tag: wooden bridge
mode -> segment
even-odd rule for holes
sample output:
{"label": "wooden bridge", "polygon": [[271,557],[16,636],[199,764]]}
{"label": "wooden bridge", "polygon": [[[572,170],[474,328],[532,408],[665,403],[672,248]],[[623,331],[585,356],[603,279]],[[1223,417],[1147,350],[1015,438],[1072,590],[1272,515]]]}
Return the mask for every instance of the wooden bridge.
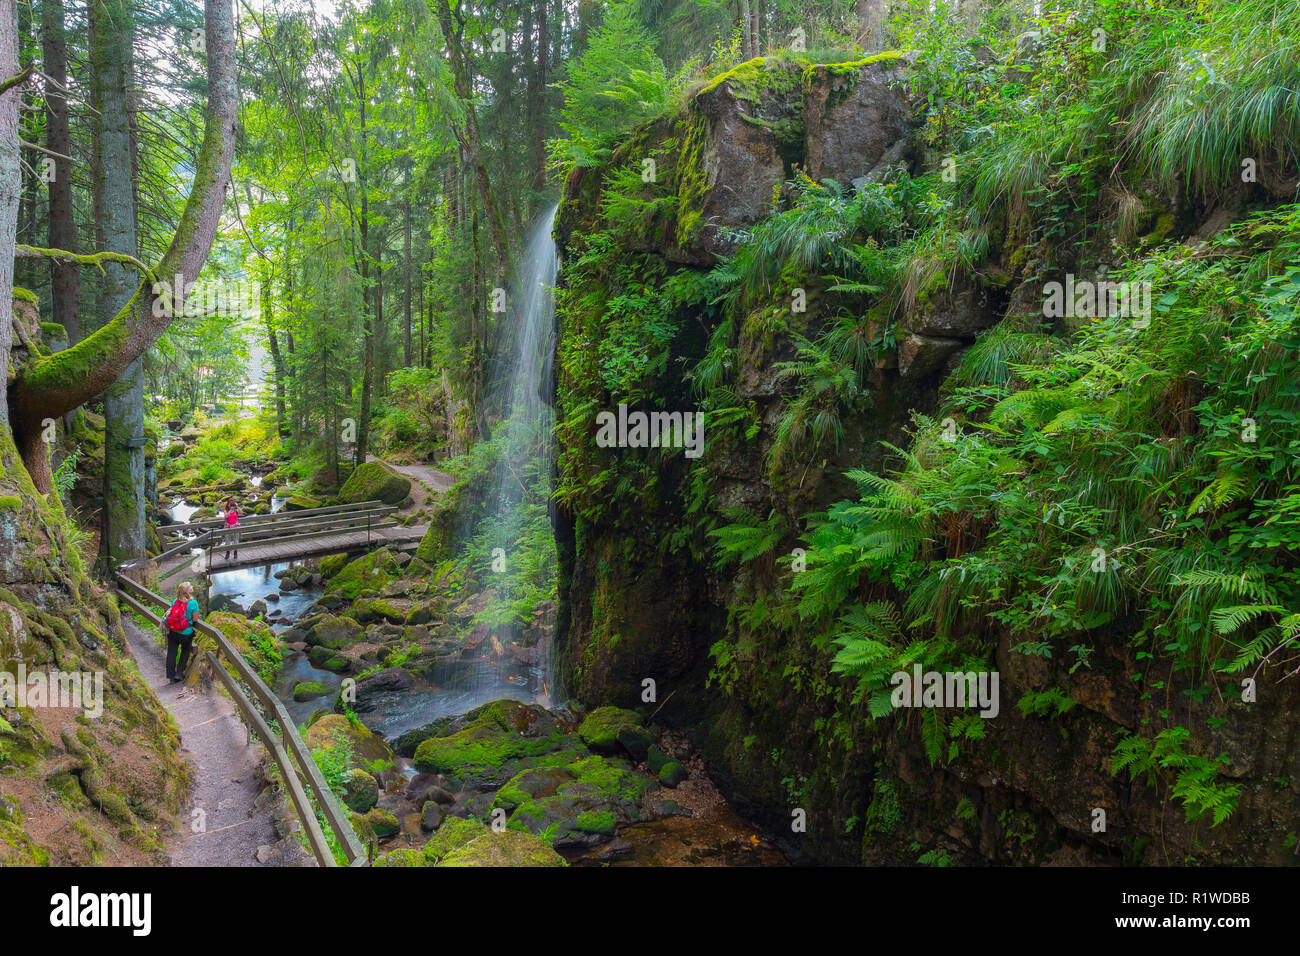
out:
{"label": "wooden bridge", "polygon": [[427,524],[401,526],[393,517],[399,508],[376,501],[248,516],[241,519],[238,526],[239,544],[232,544],[223,517],[159,528],[159,535],[183,539],[149,560],[156,563],[162,572],[159,581],[164,580],[187,568],[196,573],[211,573],[238,568],[285,562],[308,557],[343,552],[363,551],[378,546],[417,543],[428,528]]}

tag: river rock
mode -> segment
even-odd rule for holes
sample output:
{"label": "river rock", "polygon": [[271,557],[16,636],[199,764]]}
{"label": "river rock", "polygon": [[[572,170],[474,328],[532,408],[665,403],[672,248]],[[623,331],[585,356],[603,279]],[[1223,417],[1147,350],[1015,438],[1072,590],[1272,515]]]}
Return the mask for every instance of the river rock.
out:
{"label": "river rock", "polygon": [[293,699],[297,702],[303,702],[327,694],[328,690],[321,682],[312,680],[298,682],[294,685],[292,693]]}
{"label": "river rock", "polygon": [[422,805],[420,821],[421,829],[427,832],[435,830],[442,824],[443,816],[443,810],[436,801],[429,800]]}
{"label": "river rock", "polygon": [[686,779],[687,775],[684,765],[677,761],[669,761],[663,765],[658,774],[659,782],[665,787],[675,788]]}
{"label": "river rock", "polygon": [[347,807],[357,813],[365,813],[375,807],[379,797],[379,784],[372,775],[362,770],[353,770],[344,781],[342,800]]}

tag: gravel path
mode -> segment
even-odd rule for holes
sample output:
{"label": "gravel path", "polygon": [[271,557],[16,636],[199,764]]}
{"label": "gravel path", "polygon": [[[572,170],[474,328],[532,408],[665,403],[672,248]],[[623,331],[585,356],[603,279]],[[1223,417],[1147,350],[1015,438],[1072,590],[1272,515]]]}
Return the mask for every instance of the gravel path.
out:
{"label": "gravel path", "polygon": [[123,620],[129,645],[143,676],[175,719],[181,731],[182,752],[196,770],[193,808],[205,811],[205,832],[190,833],[194,818],[188,812],[180,817],[182,829],[168,848],[171,866],[260,866],[259,847],[264,859],[274,856],[266,851],[280,840],[267,810],[258,806],[257,799],[261,787],[257,767],[263,751],[242,722],[233,704],[214,689],[206,694],[166,680],[163,647],[125,616]]}

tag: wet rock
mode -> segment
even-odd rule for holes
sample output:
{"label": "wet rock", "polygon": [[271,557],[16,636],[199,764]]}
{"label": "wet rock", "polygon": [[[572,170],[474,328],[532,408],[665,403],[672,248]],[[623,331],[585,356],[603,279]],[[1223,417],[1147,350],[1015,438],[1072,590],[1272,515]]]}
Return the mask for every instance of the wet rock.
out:
{"label": "wet rock", "polygon": [[253,602],[249,607],[247,613],[249,617],[254,618],[267,615],[268,607],[264,600],[259,599]]}
{"label": "wet rock", "polygon": [[298,682],[294,686],[292,692],[293,699],[297,702],[302,702],[328,694],[328,689],[321,682],[312,680]]}

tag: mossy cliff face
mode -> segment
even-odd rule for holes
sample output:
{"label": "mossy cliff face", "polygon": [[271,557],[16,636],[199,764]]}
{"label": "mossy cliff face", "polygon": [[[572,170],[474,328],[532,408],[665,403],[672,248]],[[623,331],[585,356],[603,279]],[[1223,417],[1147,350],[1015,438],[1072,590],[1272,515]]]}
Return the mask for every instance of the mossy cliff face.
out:
{"label": "mossy cliff face", "polygon": [[174,818],[186,799],[190,780],[188,767],[178,755],[179,735],[176,726],[140,676],[127,650],[117,608],[105,592],[93,585],[74,544],[57,493],[38,495],[25,471],[7,429],[0,429],[0,502],[10,502],[0,508],[0,669],[14,675],[21,662],[28,672],[103,674],[102,716],[91,717],[84,708],[0,707],[0,800],[6,808],[0,830],[0,864],[78,864],[156,862]]}
{"label": "mossy cliff face", "polygon": [[[111,597],[91,582],[57,492],[38,494],[6,428],[0,428],[0,670],[16,679],[20,663],[28,673],[103,675],[102,715],[91,701],[81,708],[0,705],[0,865],[49,864],[95,865],[159,862],[163,842],[188,795],[191,772],[179,755],[179,733],[173,721],[141,678],[126,647],[119,612]],[[12,370],[20,370],[39,355],[41,337],[56,346],[58,327],[41,326],[33,303],[16,290],[15,311],[30,347],[15,342]]]}
{"label": "mossy cliff face", "polygon": [[[898,84],[908,69],[900,57],[889,56],[856,65],[754,60],[702,89],[681,111],[634,131],[609,166],[571,175],[557,230],[564,249],[558,312],[559,418],[560,668],[567,689],[589,706],[663,706],[658,718],[688,728],[736,809],[782,836],[789,852],[817,861],[915,864],[921,856],[962,863],[1286,863],[1300,763],[1295,743],[1300,707],[1294,685],[1264,708],[1189,694],[1189,675],[1136,659],[1129,620],[1090,638],[1099,646],[1089,669],[1012,651],[1024,636],[991,635],[992,661],[1001,675],[999,716],[981,723],[982,737],[960,741],[960,759],[930,760],[919,709],[875,721],[851,680],[832,675],[826,639],[768,625],[767,600],[788,600],[789,558],[802,539],[785,536],[760,560],[719,567],[703,528],[725,523],[732,508],[800,528],[803,516],[858,494],[847,469],[882,470],[886,442],[904,447],[911,413],[933,410],[946,380],[977,335],[1005,318],[1030,315],[1043,271],[1068,268],[1086,249],[1025,247],[1023,211],[992,224],[992,253],[978,278],[941,266],[919,276],[898,315],[866,318],[893,326],[897,342],[862,375],[867,394],[844,412],[842,441],[773,463],[779,422],[794,388],[779,366],[797,358],[797,337],[814,340],[826,325],[824,277],[787,269],[759,293],[742,292],[730,350],[715,349],[723,320],[704,295],[675,297],[665,291],[704,281],[707,267],[735,251],[727,230],[747,228],[772,213],[781,183],[797,167],[848,186],[929,163],[911,137],[914,107]],[[1227,754],[1222,775],[1241,787],[1236,813],[1216,828],[1206,816],[1188,823],[1172,793],[1177,771],[1137,779],[1111,772],[1111,756],[1119,739],[1171,714],[1186,726],[1218,726],[1212,739],[1192,739],[1189,750],[1210,759]],[[711,425],[702,458],[690,462],[679,449],[601,448],[595,441],[598,410],[689,410],[700,396],[692,372],[711,353],[734,369],[733,426]],[[1156,227],[1164,209],[1183,235],[1195,230],[1196,211],[1153,193],[1140,234]],[[1074,702],[1067,714],[1047,715],[1016,703],[1055,691]],[[659,181],[640,185],[627,173],[653,156]],[[1139,672],[1169,691],[1158,699],[1134,685]],[[889,583],[862,581],[858,597],[870,600]],[[636,365],[626,354],[648,354],[661,347],[663,359]],[[788,307],[795,289],[806,293],[806,312]],[[637,336],[626,332],[628,310],[640,313]]]}

